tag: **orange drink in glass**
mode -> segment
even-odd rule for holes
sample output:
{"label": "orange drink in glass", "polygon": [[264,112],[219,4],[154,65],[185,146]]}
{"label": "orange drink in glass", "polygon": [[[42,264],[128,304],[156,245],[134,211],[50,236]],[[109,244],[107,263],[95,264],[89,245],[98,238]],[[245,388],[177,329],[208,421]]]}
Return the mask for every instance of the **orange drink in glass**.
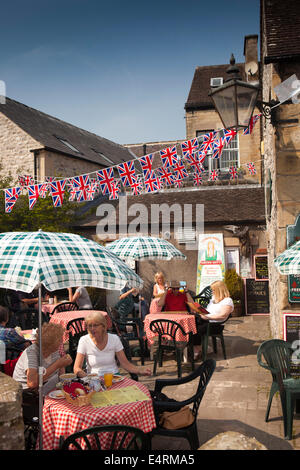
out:
{"label": "orange drink in glass", "polygon": [[107,373],[104,373],[104,382],[106,387],[110,387],[112,384],[113,377],[113,373],[109,372],[105,372]]}

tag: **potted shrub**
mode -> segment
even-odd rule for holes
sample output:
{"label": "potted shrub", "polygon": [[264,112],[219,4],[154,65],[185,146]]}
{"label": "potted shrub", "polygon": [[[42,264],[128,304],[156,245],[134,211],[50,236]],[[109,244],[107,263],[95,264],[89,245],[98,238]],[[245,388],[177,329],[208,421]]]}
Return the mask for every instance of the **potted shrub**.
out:
{"label": "potted shrub", "polygon": [[243,315],[244,311],[244,284],[242,279],[234,269],[228,269],[225,273],[225,278],[224,280],[230,293],[232,299],[234,304],[234,311],[231,316],[239,316]]}

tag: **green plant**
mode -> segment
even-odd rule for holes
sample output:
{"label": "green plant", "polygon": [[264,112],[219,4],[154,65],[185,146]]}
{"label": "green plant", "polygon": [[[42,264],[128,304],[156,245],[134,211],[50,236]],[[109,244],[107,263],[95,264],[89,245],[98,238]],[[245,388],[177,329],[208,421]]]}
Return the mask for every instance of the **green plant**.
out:
{"label": "green plant", "polygon": [[228,289],[231,297],[234,303],[240,303],[243,301],[244,293],[244,286],[242,278],[238,274],[235,270],[236,269],[229,269],[225,271],[225,277],[224,279]]}

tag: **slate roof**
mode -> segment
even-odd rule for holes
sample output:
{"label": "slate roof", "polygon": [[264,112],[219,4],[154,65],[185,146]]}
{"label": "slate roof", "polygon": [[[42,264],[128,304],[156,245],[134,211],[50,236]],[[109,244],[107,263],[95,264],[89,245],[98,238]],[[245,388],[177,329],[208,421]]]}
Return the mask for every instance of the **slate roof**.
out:
{"label": "slate roof", "polygon": [[266,40],[265,63],[277,62],[279,60],[285,60],[295,58],[300,56],[300,4],[299,0],[261,0],[262,4],[262,9],[261,28],[263,28]]}
{"label": "slate roof", "polygon": [[[87,131],[49,115],[23,104],[6,97],[6,103],[0,105],[0,112],[16,124],[41,144],[41,148],[46,148],[50,150],[93,162],[105,167],[111,166],[111,164],[96,152],[99,152],[110,159],[114,164],[134,159],[129,150],[122,146],[109,140]],[[78,152],[70,148],[59,140],[57,136],[69,142]]]}
{"label": "slate roof", "polygon": [[[197,66],[195,70],[193,79],[187,101],[185,104],[185,110],[202,109],[214,109],[214,106],[212,100],[208,95],[211,89],[210,83],[210,79],[213,78],[222,77],[224,82],[228,77],[226,71],[229,67],[229,63],[221,65],[201,66]],[[246,79],[244,71],[244,64],[236,64],[239,68],[243,80]]]}
{"label": "slate roof", "polygon": [[[245,225],[254,224],[265,224],[265,209],[264,188],[260,187],[241,187],[237,186],[233,188],[227,186],[219,189],[206,189],[200,190],[196,189],[180,191],[171,190],[154,194],[148,194],[137,196],[127,196],[127,209],[134,204],[145,204],[150,218],[152,204],[167,204],[170,206],[177,203],[183,207],[184,204],[204,204],[204,222],[207,224],[228,224],[232,223]],[[95,228],[100,219],[94,215],[85,220],[80,226],[82,228]],[[118,201],[106,201],[116,207],[117,225],[119,220],[118,213]],[[138,216],[134,211],[133,215],[127,218],[128,223]],[[192,216],[195,223],[196,212],[193,205]],[[174,221],[174,215],[171,211],[170,216],[170,222]]]}

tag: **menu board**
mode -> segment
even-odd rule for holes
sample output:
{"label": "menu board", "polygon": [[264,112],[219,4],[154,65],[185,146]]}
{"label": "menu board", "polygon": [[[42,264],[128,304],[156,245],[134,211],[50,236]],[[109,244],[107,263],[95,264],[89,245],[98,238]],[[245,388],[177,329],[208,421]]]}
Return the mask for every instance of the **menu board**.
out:
{"label": "menu board", "polygon": [[254,255],[255,276],[255,280],[265,280],[269,279],[268,270],[268,258],[269,257],[265,256],[256,255],[255,257]]}
{"label": "menu board", "polygon": [[262,280],[258,281],[254,279],[246,279],[245,286],[246,311],[246,314],[264,314],[269,313],[270,308],[269,307],[269,280]]}
{"label": "menu board", "polygon": [[291,375],[295,378],[300,378],[300,313],[283,313],[284,329],[284,340],[288,342],[292,345],[293,351],[291,358]]}

